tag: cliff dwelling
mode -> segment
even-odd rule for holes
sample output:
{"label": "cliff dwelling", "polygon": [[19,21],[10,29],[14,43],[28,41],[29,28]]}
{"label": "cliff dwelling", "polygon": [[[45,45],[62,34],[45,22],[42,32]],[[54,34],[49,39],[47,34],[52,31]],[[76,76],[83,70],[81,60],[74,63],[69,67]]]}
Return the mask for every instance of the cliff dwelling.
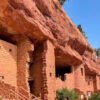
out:
{"label": "cliff dwelling", "polygon": [[94,93],[100,93],[100,59],[98,59],[95,53],[95,50],[91,47],[87,41],[77,28],[65,13],[62,8],[58,1],[59,0],[0,0],[0,96],[4,98],[9,100],[11,97],[15,100],[56,100],[56,91],[61,89],[66,88],[70,90],[74,90],[79,96],[79,100],[87,100]]}

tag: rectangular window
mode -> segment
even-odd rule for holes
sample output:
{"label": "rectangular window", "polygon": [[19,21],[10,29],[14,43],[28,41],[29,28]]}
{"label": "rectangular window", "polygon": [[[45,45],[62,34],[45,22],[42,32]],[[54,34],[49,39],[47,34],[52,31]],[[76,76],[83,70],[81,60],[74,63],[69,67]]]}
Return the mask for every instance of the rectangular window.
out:
{"label": "rectangular window", "polygon": [[88,85],[90,85],[90,79],[88,82]]}
{"label": "rectangular window", "polygon": [[83,68],[81,68],[81,74],[83,77]]}

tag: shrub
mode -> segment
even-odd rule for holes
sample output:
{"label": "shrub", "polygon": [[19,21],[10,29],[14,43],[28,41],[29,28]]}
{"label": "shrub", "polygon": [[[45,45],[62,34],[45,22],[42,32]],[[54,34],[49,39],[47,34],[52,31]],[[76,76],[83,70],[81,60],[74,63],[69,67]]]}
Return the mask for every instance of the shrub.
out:
{"label": "shrub", "polygon": [[99,93],[95,93],[87,100],[100,100],[100,94]]}
{"label": "shrub", "polygon": [[64,97],[67,97],[65,96],[69,97],[69,100],[77,100],[78,98],[78,96],[73,90],[69,91],[68,89],[64,88],[60,90],[57,90],[56,92],[56,96],[58,100],[64,100]]}

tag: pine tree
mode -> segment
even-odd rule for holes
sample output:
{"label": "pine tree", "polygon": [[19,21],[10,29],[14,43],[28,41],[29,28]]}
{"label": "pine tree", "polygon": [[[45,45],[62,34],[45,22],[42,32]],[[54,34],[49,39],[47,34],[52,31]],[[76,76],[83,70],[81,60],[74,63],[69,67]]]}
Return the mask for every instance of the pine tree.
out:
{"label": "pine tree", "polygon": [[100,48],[96,49],[95,48],[96,53],[99,59],[100,57]]}
{"label": "pine tree", "polygon": [[83,30],[81,25],[80,23],[77,27],[79,30],[87,40],[88,37],[86,35],[86,34]]}
{"label": "pine tree", "polygon": [[64,3],[66,2],[64,1],[68,1],[68,0],[58,0],[62,6]]}

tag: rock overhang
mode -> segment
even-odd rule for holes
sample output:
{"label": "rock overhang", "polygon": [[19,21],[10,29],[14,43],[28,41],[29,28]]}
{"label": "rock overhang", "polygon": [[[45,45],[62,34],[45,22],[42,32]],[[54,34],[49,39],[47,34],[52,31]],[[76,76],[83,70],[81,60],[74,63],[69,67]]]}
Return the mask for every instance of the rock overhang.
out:
{"label": "rock overhang", "polygon": [[[92,53],[93,53],[93,49],[90,46],[86,40],[79,31],[76,27],[64,12],[61,6],[57,0],[16,0],[1,0],[0,3],[0,29],[5,28],[2,30],[5,30],[5,34],[7,33],[15,35],[24,35],[31,39],[32,40],[36,39],[40,41],[45,40],[47,39],[51,41],[55,47],[55,51],[58,57],[59,55],[61,59],[63,58],[66,60],[63,62],[71,63],[72,65],[81,64],[82,62],[82,55],[84,55],[84,51],[87,50]],[[59,57],[57,58],[56,56],[57,60]],[[0,33],[1,35],[1,31]],[[61,53],[58,53],[59,52]]]}

